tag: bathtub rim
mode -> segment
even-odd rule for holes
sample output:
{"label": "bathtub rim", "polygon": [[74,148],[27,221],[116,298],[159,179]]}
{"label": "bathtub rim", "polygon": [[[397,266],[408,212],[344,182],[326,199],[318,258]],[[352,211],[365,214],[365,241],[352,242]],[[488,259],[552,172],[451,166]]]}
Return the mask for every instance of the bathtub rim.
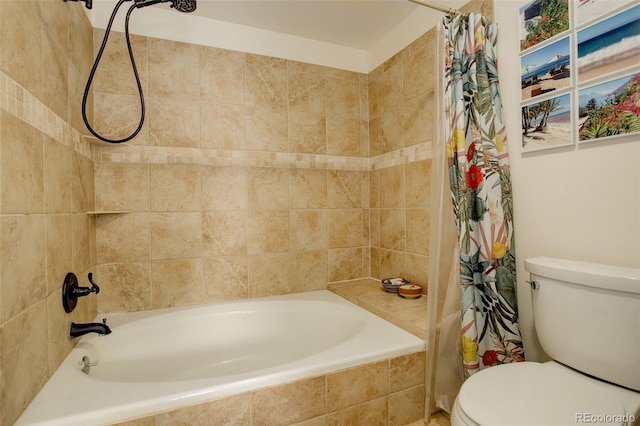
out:
{"label": "bathtub rim", "polygon": [[[310,373],[309,367],[304,365],[284,371],[273,371],[256,378],[247,377],[224,385],[222,390],[219,384],[205,386],[211,379],[191,380],[186,382],[194,384],[200,382],[204,385],[196,390],[191,389],[174,391],[169,397],[164,391],[150,396],[143,401],[123,402],[118,400],[118,410],[114,413],[112,408],[95,408],[89,413],[81,413],[72,415],[62,414],[50,408],[43,410],[40,404],[46,404],[43,400],[52,395],[62,397],[56,389],[64,389],[70,386],[68,380],[82,380],[88,388],[84,390],[84,395],[96,394],[107,394],[114,392],[134,393],[139,383],[111,382],[92,379],[79,372],[76,358],[80,359],[81,355],[83,338],[71,352],[18,420],[17,425],[30,424],[28,425],[60,424],[71,425],[106,424],[154,415],[186,406],[304,379],[326,375],[342,370],[389,359],[417,352],[424,351],[424,341],[405,330],[345,299],[328,290],[320,290],[310,292],[219,302],[213,303],[217,305],[242,304],[256,301],[283,300],[319,301],[342,304],[356,310],[369,319],[370,324],[384,325],[382,328],[402,336],[401,340],[405,342],[403,347],[385,348],[384,352],[372,354],[357,354],[350,358],[341,359],[339,364],[315,366]],[[111,327],[116,331],[118,326],[155,316],[210,305],[205,304],[127,313],[98,314],[98,319],[106,317]]]}

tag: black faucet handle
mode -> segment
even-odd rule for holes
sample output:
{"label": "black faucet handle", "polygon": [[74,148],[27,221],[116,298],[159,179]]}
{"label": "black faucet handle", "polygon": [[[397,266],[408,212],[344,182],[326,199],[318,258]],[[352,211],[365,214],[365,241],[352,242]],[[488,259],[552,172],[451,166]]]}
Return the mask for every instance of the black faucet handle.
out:
{"label": "black faucet handle", "polygon": [[94,282],[96,281],[93,281],[93,275],[90,271],[89,274],[89,281],[91,284],[91,293],[95,293],[96,294],[100,293],[100,287],[97,286],[99,285]]}

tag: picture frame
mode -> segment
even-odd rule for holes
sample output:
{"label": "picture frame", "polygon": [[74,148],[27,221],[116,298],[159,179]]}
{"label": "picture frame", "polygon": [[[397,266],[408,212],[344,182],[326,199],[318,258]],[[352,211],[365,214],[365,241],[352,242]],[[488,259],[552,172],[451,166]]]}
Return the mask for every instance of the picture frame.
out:
{"label": "picture frame", "polygon": [[566,93],[561,95],[530,103],[522,106],[522,148],[523,152],[535,151],[543,149],[555,148],[574,144],[573,131],[572,108],[571,93]]}
{"label": "picture frame", "polygon": [[[574,145],[574,150],[594,141],[607,142],[639,141],[640,133],[640,0],[569,0],[565,14],[562,0],[534,0],[519,9],[521,32],[521,49],[520,54],[521,78],[522,154]],[[535,39],[532,34],[543,29],[542,23],[562,22],[553,34],[544,33]]]}
{"label": "picture frame", "polygon": [[578,92],[578,134],[579,142],[618,138],[633,134],[640,134],[640,79],[640,71],[581,88]]}

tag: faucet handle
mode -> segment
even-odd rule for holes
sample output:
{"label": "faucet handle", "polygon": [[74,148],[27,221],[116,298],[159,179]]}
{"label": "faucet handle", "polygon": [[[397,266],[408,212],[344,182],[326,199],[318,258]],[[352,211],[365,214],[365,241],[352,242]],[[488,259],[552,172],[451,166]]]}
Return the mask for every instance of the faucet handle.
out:
{"label": "faucet handle", "polygon": [[88,274],[88,279],[92,286],[89,290],[97,294],[100,292],[100,288],[99,287],[93,280],[93,275],[90,271]]}

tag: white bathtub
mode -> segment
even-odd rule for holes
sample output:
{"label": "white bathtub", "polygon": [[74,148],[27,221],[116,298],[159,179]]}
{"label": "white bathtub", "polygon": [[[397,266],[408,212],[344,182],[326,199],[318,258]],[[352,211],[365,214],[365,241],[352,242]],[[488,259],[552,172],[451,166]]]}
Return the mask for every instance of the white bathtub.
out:
{"label": "white bathtub", "polygon": [[[64,361],[17,422],[18,425],[101,425],[152,414],[220,397],[248,391],[422,350],[424,341],[328,291],[317,291],[282,296],[134,313],[102,315],[113,332],[108,336],[85,335]],[[88,375],[81,371],[80,363],[85,354],[95,363]]]}

